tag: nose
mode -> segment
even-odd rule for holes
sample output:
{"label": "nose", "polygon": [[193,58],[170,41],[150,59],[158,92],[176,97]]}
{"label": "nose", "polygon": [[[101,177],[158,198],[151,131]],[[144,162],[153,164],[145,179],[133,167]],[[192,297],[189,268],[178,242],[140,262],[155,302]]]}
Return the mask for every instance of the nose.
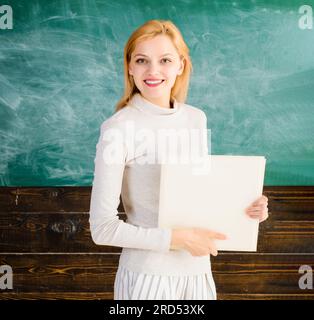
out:
{"label": "nose", "polygon": [[150,75],[154,75],[159,73],[159,67],[158,62],[151,61],[148,66],[148,74]]}

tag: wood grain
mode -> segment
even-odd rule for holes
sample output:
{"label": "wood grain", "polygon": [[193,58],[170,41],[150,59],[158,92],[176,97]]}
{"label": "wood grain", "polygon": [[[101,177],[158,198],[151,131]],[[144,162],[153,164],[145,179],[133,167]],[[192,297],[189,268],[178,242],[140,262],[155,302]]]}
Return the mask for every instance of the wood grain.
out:
{"label": "wood grain", "polygon": [[[47,251],[52,252],[121,252],[121,248],[106,246],[98,246],[94,244],[91,238],[88,219],[89,217],[88,213],[52,213],[40,212],[36,213],[28,212],[15,213],[5,212],[0,212],[0,228],[1,232],[0,239],[0,252],[27,252],[38,253]],[[273,252],[282,253],[314,253],[314,220],[295,220],[281,221],[277,219],[277,212],[272,209],[272,202],[268,206],[272,210],[272,214],[268,220],[260,225],[260,235],[258,241],[258,252],[263,253],[269,253]],[[119,218],[125,221],[127,215],[120,213]]]}
{"label": "wood grain", "polygon": [[[0,299],[113,299],[113,286],[122,247],[96,246],[91,239],[88,220],[88,216],[91,187],[79,187],[23,188],[5,187],[0,189],[0,265],[9,264],[13,269],[13,290],[0,290]],[[257,253],[222,252],[216,257],[210,257],[219,299],[244,299],[274,299],[278,300],[293,299],[314,299],[314,290],[301,290],[298,284],[301,275],[298,271],[301,265],[308,265],[314,268],[314,187],[265,187],[263,192],[269,199],[270,218],[260,225],[258,248]],[[119,218],[126,220],[121,201],[119,208]]]}
{"label": "wood grain", "polygon": [[[0,256],[0,265],[12,265],[14,277],[14,288],[12,292],[94,292],[106,292],[110,293],[113,289],[114,280],[118,264],[119,254],[34,254],[15,254],[5,255]],[[223,253],[211,258],[213,275],[216,281],[217,291],[222,294],[304,294],[305,292],[299,288],[298,281],[301,275],[298,271],[301,265],[310,265],[313,261],[313,256],[305,255],[299,255],[296,260],[295,255],[262,255],[254,253],[244,254]]]}

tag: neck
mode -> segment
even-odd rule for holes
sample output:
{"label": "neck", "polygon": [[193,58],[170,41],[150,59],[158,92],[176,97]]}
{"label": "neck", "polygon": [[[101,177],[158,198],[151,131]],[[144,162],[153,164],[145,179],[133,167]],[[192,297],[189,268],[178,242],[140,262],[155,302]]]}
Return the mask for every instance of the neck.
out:
{"label": "neck", "polygon": [[170,99],[170,96],[168,97],[153,98],[142,95],[144,98],[152,103],[157,105],[161,107],[162,108],[173,108],[173,103]]}

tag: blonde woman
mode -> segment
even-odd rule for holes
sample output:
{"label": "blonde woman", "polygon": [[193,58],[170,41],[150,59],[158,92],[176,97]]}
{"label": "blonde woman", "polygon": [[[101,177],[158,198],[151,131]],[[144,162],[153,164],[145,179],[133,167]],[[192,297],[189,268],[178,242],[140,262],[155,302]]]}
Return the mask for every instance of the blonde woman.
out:
{"label": "blonde woman", "polygon": [[[207,128],[206,114],[200,109],[184,103],[186,99],[192,67],[188,48],[178,28],[171,21],[157,20],[150,20],[134,31],[125,45],[124,54],[124,68],[125,90],[124,95],[117,105],[115,113],[102,123],[99,140],[96,148],[95,167],[90,206],[90,226],[92,238],[96,244],[123,247],[114,284],[114,299],[170,299],[181,300],[200,299],[209,300],[217,298],[215,285],[211,270],[210,254],[216,256],[215,239],[224,239],[225,235],[220,234],[212,230],[197,228],[158,228],[158,211],[160,172],[160,153],[165,157],[165,146],[156,139],[161,129],[171,130],[188,129],[197,129],[202,130]],[[247,214],[262,221],[268,217],[267,199],[264,195],[248,208]],[[125,222],[117,217],[120,193],[127,218]],[[143,137],[149,142],[147,148],[143,148]],[[204,155],[209,150],[200,148]],[[188,144],[188,139],[182,142]],[[133,137],[138,136],[138,141]]]}

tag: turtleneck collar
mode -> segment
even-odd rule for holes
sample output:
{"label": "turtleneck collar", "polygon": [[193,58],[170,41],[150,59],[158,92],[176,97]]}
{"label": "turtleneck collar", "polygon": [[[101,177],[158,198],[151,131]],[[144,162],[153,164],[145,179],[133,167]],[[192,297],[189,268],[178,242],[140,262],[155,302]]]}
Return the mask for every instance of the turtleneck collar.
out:
{"label": "turtleneck collar", "polygon": [[168,115],[177,114],[182,108],[174,98],[173,99],[173,108],[168,108],[162,107],[149,101],[143,97],[140,93],[137,93],[133,95],[128,104],[133,106],[137,108],[146,113],[148,113],[156,115]]}

